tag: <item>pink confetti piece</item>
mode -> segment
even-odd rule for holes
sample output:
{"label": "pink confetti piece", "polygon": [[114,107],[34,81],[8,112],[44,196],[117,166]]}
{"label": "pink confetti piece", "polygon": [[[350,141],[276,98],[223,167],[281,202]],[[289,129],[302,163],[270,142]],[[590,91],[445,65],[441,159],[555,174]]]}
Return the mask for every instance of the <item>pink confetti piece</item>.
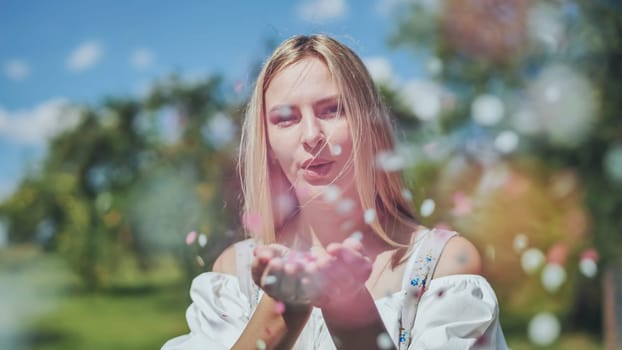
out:
{"label": "pink confetti piece", "polygon": [[284,303],[279,301],[275,305],[275,312],[278,314],[283,314],[285,310],[285,306]]}
{"label": "pink confetti piece", "polygon": [[488,345],[489,341],[488,342],[488,337],[485,335],[483,335],[479,337],[474,344],[476,346],[483,346]]}
{"label": "pink confetti piece", "polygon": [[424,148],[424,150],[427,154],[431,154],[434,153],[437,147],[437,144],[433,142],[431,143],[425,144],[423,148]]}
{"label": "pink confetti piece", "polygon": [[453,196],[453,200],[454,206],[452,210],[452,214],[456,216],[462,216],[470,213],[472,209],[471,199],[462,192],[456,192]]}
{"label": "pink confetti piece", "polygon": [[194,231],[190,231],[186,236],[185,241],[187,245],[191,245],[196,239],[197,237],[197,233]]}
{"label": "pink confetti piece", "polygon": [[568,245],[565,243],[560,242],[555,244],[548,250],[547,255],[547,261],[550,263],[554,263],[560,265],[565,265],[567,258],[569,252]]}
{"label": "pink confetti piece", "polygon": [[237,80],[234,85],[234,91],[239,94],[240,93],[243,91],[244,87],[244,82],[240,80]]}
{"label": "pink confetti piece", "polygon": [[581,260],[586,259],[596,262],[599,260],[599,255],[597,251],[593,248],[588,248],[581,253]]}
{"label": "pink confetti piece", "polygon": [[242,219],[244,227],[250,232],[254,233],[258,233],[261,232],[262,224],[262,219],[260,215],[256,213],[245,213]]}

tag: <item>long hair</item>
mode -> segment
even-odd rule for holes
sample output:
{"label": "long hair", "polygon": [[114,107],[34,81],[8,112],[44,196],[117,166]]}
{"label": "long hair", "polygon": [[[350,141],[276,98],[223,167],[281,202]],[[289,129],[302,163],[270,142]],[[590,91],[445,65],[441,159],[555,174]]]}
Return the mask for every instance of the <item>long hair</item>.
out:
{"label": "long hair", "polygon": [[[390,116],[378,93],[370,75],[362,61],[351,49],[332,38],[324,35],[294,36],[281,44],[264,65],[259,75],[247,108],[242,130],[239,164],[244,202],[244,213],[264,218],[258,223],[261,239],[265,243],[275,242],[275,218],[280,217],[277,213],[270,188],[270,179],[267,132],[265,118],[265,93],[274,77],[285,68],[305,58],[313,57],[321,60],[326,66],[340,91],[348,120],[353,147],[352,155],[356,185],[362,208],[376,210],[376,218],[370,225],[374,232],[386,242],[398,248],[409,242],[407,237],[397,237],[396,230],[391,230],[391,226],[400,223],[416,227],[416,220],[408,202],[402,195],[404,187],[400,172],[388,172],[376,167],[375,156],[381,152],[394,150],[395,140]],[[250,233],[257,238],[258,234]]]}

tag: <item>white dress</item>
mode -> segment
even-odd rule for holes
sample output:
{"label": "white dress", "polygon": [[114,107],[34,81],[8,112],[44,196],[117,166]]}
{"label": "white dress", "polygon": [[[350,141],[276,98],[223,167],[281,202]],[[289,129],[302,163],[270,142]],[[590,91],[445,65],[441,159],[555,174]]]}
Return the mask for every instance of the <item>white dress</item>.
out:
{"label": "white dress", "polygon": [[[411,330],[409,350],[454,349],[508,349],[499,321],[499,309],[495,293],[484,277],[477,275],[450,275],[432,279],[429,283],[418,304],[415,320]],[[161,350],[212,350],[230,349],[242,333],[263,293],[253,282],[250,275],[250,262],[254,243],[250,240],[235,243],[238,266],[238,276],[212,272],[203,273],[194,279],[190,291],[192,303],[185,313],[190,333],[172,339],[165,343]],[[409,274],[406,270],[402,283],[402,291],[375,300],[377,307],[391,339],[398,345],[400,320],[407,293],[403,292],[409,287]],[[336,349],[319,309],[315,307],[294,348],[298,350],[323,349]],[[414,259],[418,247],[416,245],[407,263],[407,269],[417,268]]]}

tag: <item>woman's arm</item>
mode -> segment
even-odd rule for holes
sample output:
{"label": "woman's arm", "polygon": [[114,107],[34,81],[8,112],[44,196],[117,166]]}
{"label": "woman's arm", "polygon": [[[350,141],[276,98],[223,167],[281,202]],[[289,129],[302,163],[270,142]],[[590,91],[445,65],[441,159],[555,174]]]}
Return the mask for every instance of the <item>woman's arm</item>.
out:
{"label": "woman's arm", "polygon": [[[253,349],[258,348],[258,343],[262,343],[266,345],[266,349],[291,349],[295,343],[299,335],[307,321],[312,309],[310,306],[304,307],[285,306],[284,311],[282,305],[266,294],[264,294],[247,325],[234,345],[231,349]],[[217,272],[236,275],[236,255],[234,247],[229,247],[216,259],[212,271]],[[256,260],[254,263],[254,271],[257,267]]]}
{"label": "woman's arm", "polygon": [[254,349],[258,348],[258,341],[262,342],[266,345],[266,349],[291,349],[295,343],[299,335],[307,321],[312,308],[299,308],[287,307],[283,313],[278,312],[278,302],[264,294],[248,324],[240,337],[233,347],[232,350],[245,349]]}
{"label": "woman's arm", "polygon": [[[362,350],[369,349],[378,349],[378,339],[384,334],[388,337],[388,333],[374,302],[373,298],[366,288],[361,288],[358,293],[347,299],[334,303],[330,302],[322,308],[322,311],[327,327],[339,349],[358,349]],[[385,349],[396,349],[393,347]]]}

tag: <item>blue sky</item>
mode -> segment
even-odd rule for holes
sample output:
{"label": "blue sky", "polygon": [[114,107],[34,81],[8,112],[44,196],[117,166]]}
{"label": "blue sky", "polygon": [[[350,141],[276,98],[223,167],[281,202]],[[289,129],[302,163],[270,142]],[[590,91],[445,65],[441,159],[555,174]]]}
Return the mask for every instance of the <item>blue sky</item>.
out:
{"label": "blue sky", "polygon": [[386,40],[394,25],[389,14],[391,6],[401,0],[237,1],[149,1],[145,0],[107,1],[68,0],[62,1],[36,1],[0,0],[0,184],[0,198],[7,195],[22,175],[27,164],[35,164],[44,152],[46,138],[69,122],[55,120],[58,108],[68,101],[95,105],[106,96],[138,95],[154,80],[174,72],[190,79],[216,73],[223,74],[228,81],[249,81],[250,64],[264,58],[266,40],[270,38],[281,40],[293,35],[321,32],[331,34],[350,46],[364,59],[375,58],[391,67],[393,76],[409,77],[420,74],[421,70],[408,52],[388,50]]}

